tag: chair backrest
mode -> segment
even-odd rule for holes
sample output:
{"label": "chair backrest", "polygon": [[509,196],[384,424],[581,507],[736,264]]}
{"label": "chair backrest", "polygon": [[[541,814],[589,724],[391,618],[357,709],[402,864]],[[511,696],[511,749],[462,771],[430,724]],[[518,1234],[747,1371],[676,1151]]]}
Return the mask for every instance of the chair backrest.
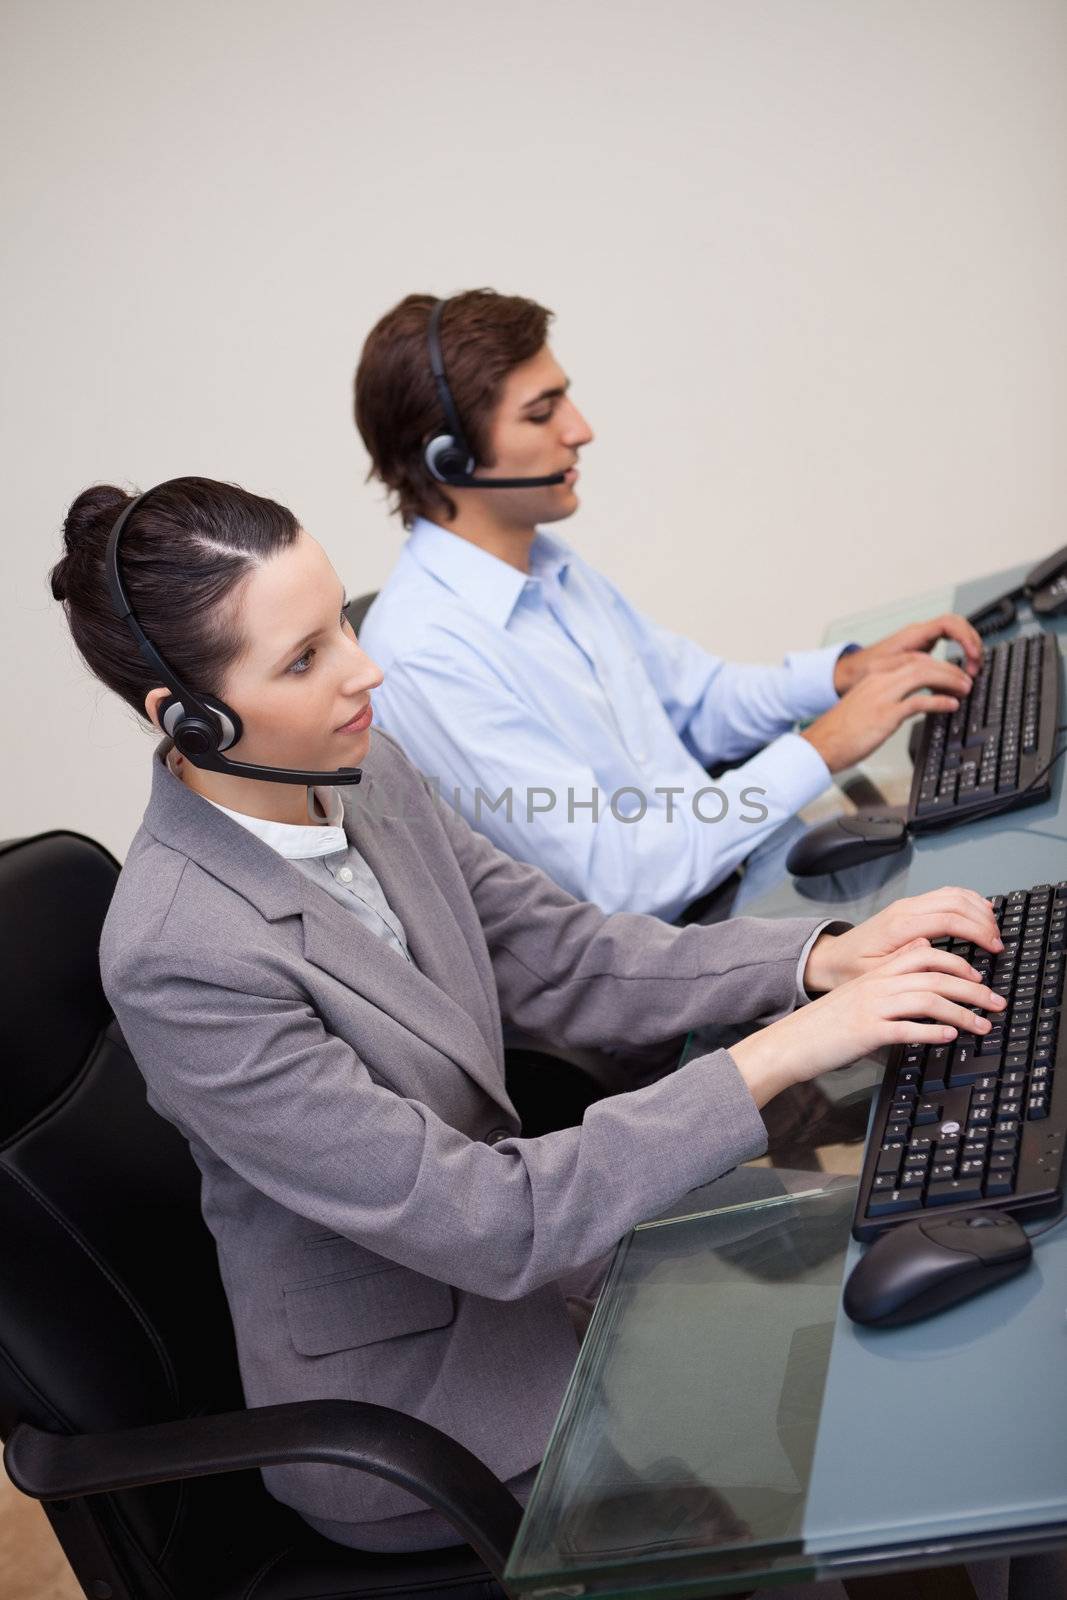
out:
{"label": "chair backrest", "polygon": [[[0,964],[5,994],[0,1037],[0,1436],[22,1420],[56,1432],[96,1432],[242,1406],[232,1331],[212,1240],[199,1214],[199,1173],[181,1136],[147,1105],[143,1081],[114,1022],[100,983],[97,956],[100,933],[117,876],[117,864],[101,846],[75,833],[54,832],[0,846]],[[162,1486],[115,1498],[147,1551],[163,1547],[174,1524],[181,1488]]]}
{"label": "chair backrest", "polygon": [[373,591],[353,599],[345,608],[345,613],[354,631],[358,635],[367,612],[378,595],[378,591]]}

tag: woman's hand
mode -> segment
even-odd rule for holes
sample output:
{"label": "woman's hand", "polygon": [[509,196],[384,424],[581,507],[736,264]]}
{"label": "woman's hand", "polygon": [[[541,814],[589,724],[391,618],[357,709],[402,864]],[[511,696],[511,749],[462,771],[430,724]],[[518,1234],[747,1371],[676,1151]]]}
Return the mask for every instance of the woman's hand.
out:
{"label": "woman's hand", "polygon": [[991,1023],[976,1011],[1001,1012],[1007,1003],[991,989],[962,973],[970,971],[965,962],[922,941],[905,949],[798,1010],[733,1045],[730,1052],[758,1107],[790,1084],[805,1081],[859,1059],[884,1046],[908,1041],[946,1045],[963,1029],[979,1036],[989,1031]]}
{"label": "woman's hand", "polygon": [[[949,937],[974,943],[996,955],[1003,947],[990,903],[973,891],[960,888],[946,888],[897,901],[845,934],[822,934],[814,943],[805,968],[804,985],[812,994],[832,990],[876,967],[895,954],[910,947],[924,947],[933,939]],[[978,974],[966,962],[954,957],[957,966],[944,969],[954,971],[960,976],[976,978]]]}

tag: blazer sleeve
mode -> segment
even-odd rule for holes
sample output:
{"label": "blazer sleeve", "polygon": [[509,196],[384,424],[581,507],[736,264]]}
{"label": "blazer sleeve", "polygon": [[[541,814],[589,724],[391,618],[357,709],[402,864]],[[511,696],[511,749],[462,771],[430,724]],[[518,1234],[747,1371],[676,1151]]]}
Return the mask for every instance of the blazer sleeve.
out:
{"label": "blazer sleeve", "polygon": [[491,1145],[451,1127],[419,1100],[401,1095],[372,1075],[351,1045],[328,1031],[288,973],[232,951],[195,953],[149,944],[104,974],[106,991],[156,1104],[189,1138],[274,1202],[403,1266],[491,1299],[516,1299],[611,1249],[627,1228],[662,1211],[685,1193],[765,1149],[765,1127],[734,1063],[725,1050],[697,1059],[658,1083],[593,1104],[580,1126],[532,1139],[513,1137]]}
{"label": "blazer sleeve", "polygon": [[536,1035],[566,1045],[597,1048],[655,1044],[695,1027],[731,1023],[764,1025],[794,1009],[797,1002],[797,967],[804,946],[825,918],[763,919],[740,917],[709,926],[674,927],[651,915],[606,912],[572,897],[538,869],[503,854],[446,805],[437,806],[487,942],[503,1018]]}

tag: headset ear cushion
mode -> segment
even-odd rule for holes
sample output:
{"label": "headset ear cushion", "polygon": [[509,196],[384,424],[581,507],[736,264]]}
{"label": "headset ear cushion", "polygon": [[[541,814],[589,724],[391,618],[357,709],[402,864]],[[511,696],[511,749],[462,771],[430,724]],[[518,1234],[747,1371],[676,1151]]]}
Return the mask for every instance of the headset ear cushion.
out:
{"label": "headset ear cushion", "polygon": [[170,695],[160,706],[160,721],[164,730],[174,741],[180,752],[192,758],[210,751],[221,752],[231,747],[241,736],[243,730],[240,718],[237,713],[223,703],[205,699],[202,703],[207,715],[196,712],[187,713],[181,701]]}
{"label": "headset ear cushion", "polygon": [[239,740],[243,731],[242,722],[237,712],[223,702],[212,699],[205,700],[205,704],[218,720],[221,730],[221,738],[218,745],[219,751],[225,751]]}
{"label": "headset ear cushion", "polygon": [[454,478],[473,475],[476,464],[456,442],[452,435],[442,434],[431,440],[426,447],[424,459],[429,470],[438,481],[447,482]]}
{"label": "headset ear cushion", "polygon": [[178,725],[185,715],[184,706],[171,694],[161,702],[158,708],[158,715],[160,724],[164,732],[173,739]]}

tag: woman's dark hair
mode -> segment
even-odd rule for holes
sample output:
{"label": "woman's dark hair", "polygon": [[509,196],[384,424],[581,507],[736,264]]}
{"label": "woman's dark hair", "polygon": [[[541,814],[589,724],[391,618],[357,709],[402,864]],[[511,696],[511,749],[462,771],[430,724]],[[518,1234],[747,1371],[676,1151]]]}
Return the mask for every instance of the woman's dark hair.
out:
{"label": "woman's dark hair", "polygon": [[[119,569],[131,605],[144,632],[178,676],[200,694],[218,694],[226,671],[245,646],[237,621],[238,590],[253,569],[296,541],[301,526],[289,509],[234,485],[189,476],[169,482],[152,492],[132,513],[122,531],[118,554]],[[128,627],[113,611],[105,575],[104,554],[114,522],[134,497],[114,486],[98,485],[84,491],[72,502],[63,526],[65,553],[49,573],[53,597],[62,602],[76,646],[91,671],[143,717],[146,693],[158,686],[158,677],[145,662]]]}
{"label": "woman's dark hair", "polygon": [[[427,331],[436,296],[412,293],[381,318],[365,341],[354,381],[355,422],[372,461],[368,478],[378,478],[395,494],[394,508],[407,526],[418,516],[455,516],[455,503],[425,465],[424,450],[430,439],[448,428],[430,366]],[[553,313],[533,301],[483,288],[450,297],[440,323],[441,346],[448,385],[478,464],[489,465],[489,426],[508,373],[542,349]]]}

